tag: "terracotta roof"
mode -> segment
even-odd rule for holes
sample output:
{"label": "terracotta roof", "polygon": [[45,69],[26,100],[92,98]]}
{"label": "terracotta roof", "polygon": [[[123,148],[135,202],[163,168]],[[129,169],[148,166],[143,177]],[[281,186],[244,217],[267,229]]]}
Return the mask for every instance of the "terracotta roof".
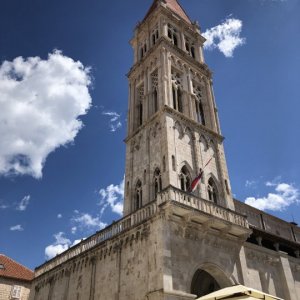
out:
{"label": "terracotta roof", "polygon": [[157,6],[157,4],[161,1],[165,2],[168,8],[170,9],[179,16],[187,22],[191,24],[192,23],[188,16],[185,12],[184,10],[178,2],[177,0],[154,0],[153,4],[152,5],[146,15],[144,19],[144,20],[154,11]]}
{"label": "terracotta roof", "polygon": [[34,277],[34,272],[29,269],[18,263],[6,256],[2,254],[0,254],[0,277],[14,278],[15,279],[27,281],[31,281]]}

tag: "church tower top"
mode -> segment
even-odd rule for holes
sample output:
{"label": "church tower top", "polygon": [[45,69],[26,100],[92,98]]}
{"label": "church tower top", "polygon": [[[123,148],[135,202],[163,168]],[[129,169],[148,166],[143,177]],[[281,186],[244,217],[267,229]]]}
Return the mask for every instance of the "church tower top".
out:
{"label": "church tower top", "polygon": [[177,15],[187,22],[187,23],[192,24],[191,20],[190,19],[182,7],[177,0],[154,0],[153,4],[152,5],[148,11],[144,19],[144,20],[155,10],[158,5],[161,5],[169,9]]}

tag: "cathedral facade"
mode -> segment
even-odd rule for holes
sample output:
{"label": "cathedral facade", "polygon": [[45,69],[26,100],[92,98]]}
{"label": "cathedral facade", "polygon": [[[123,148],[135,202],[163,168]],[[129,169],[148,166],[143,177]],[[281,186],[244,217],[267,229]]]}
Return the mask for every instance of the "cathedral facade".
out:
{"label": "cathedral facade", "polygon": [[[124,205],[124,217],[120,220],[42,265],[36,268],[30,300],[126,300],[162,299],[175,300],[193,299],[225,287],[242,284],[288,300],[300,300],[300,230],[297,225],[288,223],[233,199],[223,146],[223,142],[212,85],[212,74],[204,60],[203,45],[205,41],[196,22],[192,22],[184,10],[176,0],[155,0],[143,20],[136,28],[131,42],[134,52],[134,64],[128,74],[129,86],[128,125],[126,143],[126,159]],[[199,175],[198,186],[192,191],[192,182]]]}

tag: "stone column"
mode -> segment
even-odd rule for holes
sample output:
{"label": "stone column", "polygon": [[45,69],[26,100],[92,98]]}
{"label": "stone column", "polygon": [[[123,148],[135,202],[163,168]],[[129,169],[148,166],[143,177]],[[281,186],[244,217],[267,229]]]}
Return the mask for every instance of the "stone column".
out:
{"label": "stone column", "polygon": [[251,281],[248,275],[248,269],[246,256],[245,251],[245,249],[243,245],[240,250],[239,257],[241,272],[242,277],[243,281],[243,284],[248,287],[251,287],[252,285]]}
{"label": "stone column", "polygon": [[49,280],[49,287],[48,298],[46,299],[51,300],[52,300],[53,288],[55,282],[54,277],[51,277]]}
{"label": "stone column", "polygon": [[91,258],[91,262],[92,266],[91,276],[90,291],[89,300],[94,300],[95,294],[95,287],[96,271],[96,258],[95,256]]}
{"label": "stone column", "polygon": [[300,298],[298,298],[296,291],[294,278],[291,270],[290,265],[288,258],[288,255],[284,254],[285,253],[280,252],[280,262],[283,276],[284,282],[283,284],[285,289],[284,291],[286,299],[287,300],[299,300]]}
{"label": "stone column", "polygon": [[65,286],[64,295],[63,299],[66,300],[68,299],[69,290],[69,286],[71,274],[70,270],[66,270],[65,272],[66,282]]}

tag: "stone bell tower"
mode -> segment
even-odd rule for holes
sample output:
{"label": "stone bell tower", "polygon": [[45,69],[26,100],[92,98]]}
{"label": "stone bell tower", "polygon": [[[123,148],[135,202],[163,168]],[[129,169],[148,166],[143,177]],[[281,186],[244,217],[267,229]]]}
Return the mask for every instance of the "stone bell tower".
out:
{"label": "stone bell tower", "polygon": [[[29,300],[108,300],[190,300],[239,283],[252,287],[288,300],[299,300],[300,288],[300,229],[294,224],[290,224],[249,206],[232,198],[217,111],[212,88],[212,75],[204,61],[202,48],[205,40],[202,36],[198,25],[192,22],[176,0],[155,0],[142,22],[138,24],[131,42],[134,50],[134,64],[128,74],[129,82],[128,135],[126,139],[126,163],[124,216],[120,219],[36,268]],[[190,189],[192,180],[200,173],[202,168],[203,175],[197,189],[191,194]]]}
{"label": "stone bell tower", "polygon": [[129,81],[128,133],[126,140],[126,165],[124,214],[127,215],[156,199],[157,194],[170,186],[187,192],[193,179],[198,175],[207,162],[211,159],[210,163],[204,170],[201,181],[194,195],[213,202],[226,208],[234,209],[224,151],[223,143],[212,86],[212,74],[204,61],[203,52],[203,44],[206,40],[201,34],[198,24],[191,21],[179,3],[175,0],[155,0],[142,22],[137,25],[131,44],[134,51],[134,63],[128,75]]}

